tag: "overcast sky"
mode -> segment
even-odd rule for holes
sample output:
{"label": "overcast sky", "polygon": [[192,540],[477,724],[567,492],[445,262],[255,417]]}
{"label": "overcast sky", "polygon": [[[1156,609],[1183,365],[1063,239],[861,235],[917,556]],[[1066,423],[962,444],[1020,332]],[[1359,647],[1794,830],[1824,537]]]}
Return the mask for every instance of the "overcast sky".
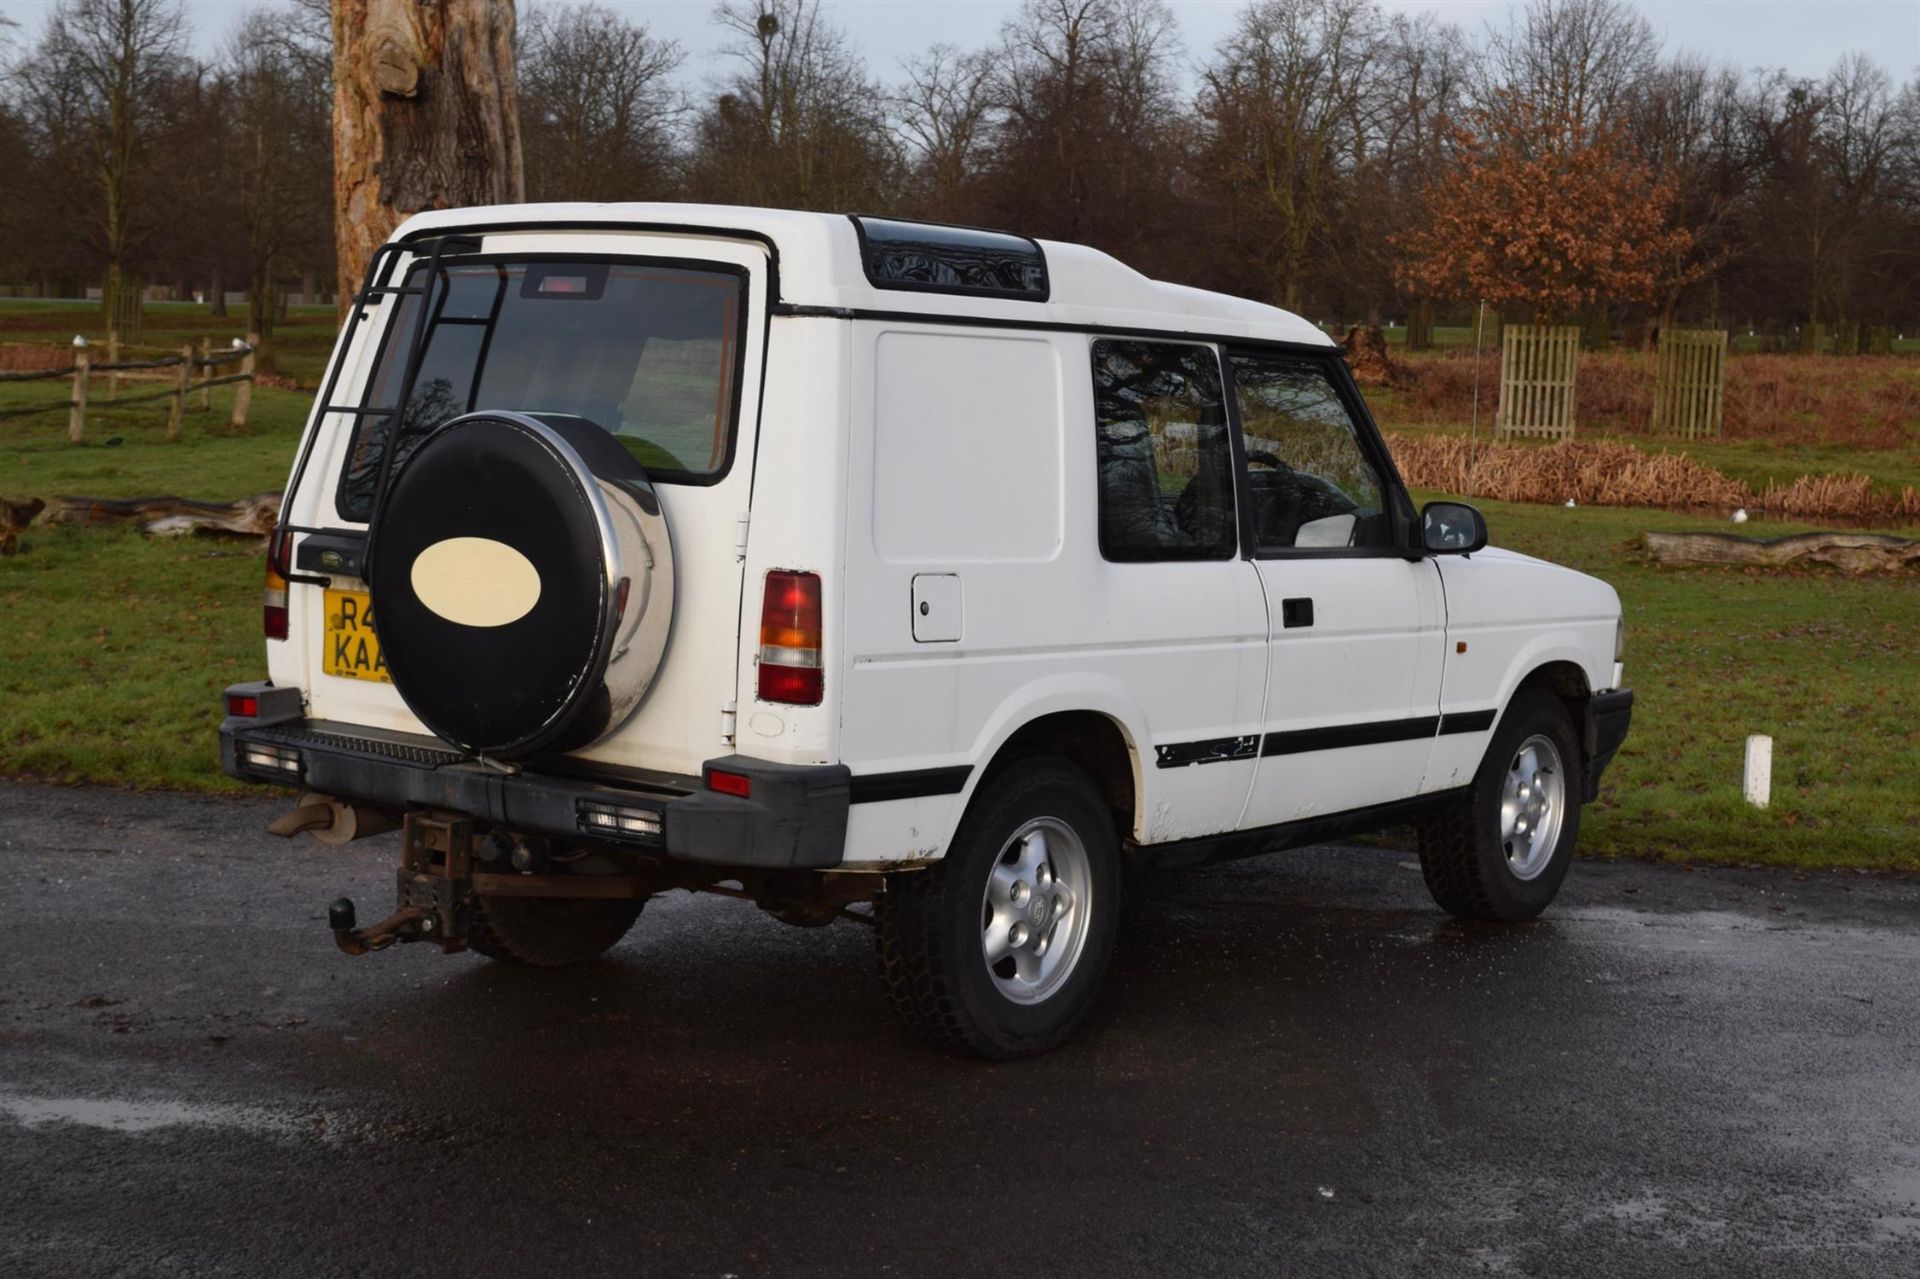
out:
{"label": "overcast sky", "polygon": [[[1794,75],[1821,75],[1846,51],[1865,50],[1902,81],[1920,71],[1920,0],[1635,0],[1666,38],[1669,49],[1686,49],[1740,67],[1783,67]],[[892,79],[901,59],[942,40],[966,48],[987,44],[1007,16],[1018,8],[1017,0],[824,0],[823,12],[852,35],[878,77]],[[722,41],[710,22],[712,0],[600,0],[666,37],[678,40],[689,54],[682,77],[696,85],[721,68],[715,54]],[[1228,31],[1245,0],[1171,0],[1190,56],[1204,55]],[[1490,22],[1503,24],[1518,0],[1384,0],[1389,10],[1433,11],[1473,32]],[[227,28],[252,4],[251,0],[185,0],[199,52],[212,53]],[[55,0],[0,0],[0,12],[24,28],[14,39],[30,38]]]}

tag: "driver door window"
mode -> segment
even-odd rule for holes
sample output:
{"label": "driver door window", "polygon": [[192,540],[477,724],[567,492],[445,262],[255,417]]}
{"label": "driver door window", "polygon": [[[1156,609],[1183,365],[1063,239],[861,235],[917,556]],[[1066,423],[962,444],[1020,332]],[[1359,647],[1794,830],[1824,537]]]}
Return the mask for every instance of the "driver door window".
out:
{"label": "driver door window", "polygon": [[1280,552],[1303,548],[1385,547],[1393,543],[1381,477],[1360,444],[1354,421],[1322,362],[1298,357],[1238,354],[1229,356],[1246,449],[1250,521],[1257,553]]}

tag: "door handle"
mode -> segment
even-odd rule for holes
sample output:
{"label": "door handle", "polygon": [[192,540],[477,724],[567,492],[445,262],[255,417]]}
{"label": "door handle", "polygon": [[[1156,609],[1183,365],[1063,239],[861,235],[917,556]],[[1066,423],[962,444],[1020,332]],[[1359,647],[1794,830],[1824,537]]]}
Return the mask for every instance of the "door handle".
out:
{"label": "door handle", "polygon": [[1283,628],[1311,627],[1314,623],[1314,614],[1313,601],[1310,597],[1282,599],[1282,616]]}

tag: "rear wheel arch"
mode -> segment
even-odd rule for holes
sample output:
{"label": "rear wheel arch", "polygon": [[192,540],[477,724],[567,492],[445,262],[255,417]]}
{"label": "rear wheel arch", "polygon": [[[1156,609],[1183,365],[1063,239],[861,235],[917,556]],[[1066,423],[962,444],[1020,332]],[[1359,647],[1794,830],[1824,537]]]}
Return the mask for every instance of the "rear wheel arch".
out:
{"label": "rear wheel arch", "polygon": [[1029,721],[1003,740],[982,771],[978,787],[983,788],[994,776],[1024,757],[1045,756],[1062,760],[1081,769],[1091,778],[1113,815],[1117,834],[1124,839],[1135,830],[1140,796],[1139,755],[1122,723],[1098,710],[1051,712]]}

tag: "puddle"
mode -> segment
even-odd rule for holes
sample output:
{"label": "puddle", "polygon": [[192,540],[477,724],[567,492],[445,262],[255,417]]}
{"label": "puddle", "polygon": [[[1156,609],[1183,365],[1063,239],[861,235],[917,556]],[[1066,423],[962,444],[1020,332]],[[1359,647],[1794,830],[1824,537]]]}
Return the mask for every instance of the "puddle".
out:
{"label": "puddle", "polygon": [[218,1103],[196,1103],[160,1100],[139,1101],[80,1098],[30,1097],[0,1092],[0,1114],[30,1129],[69,1125],[135,1135],[177,1128],[216,1128],[276,1135],[291,1134],[309,1127],[304,1120],[260,1108]]}

